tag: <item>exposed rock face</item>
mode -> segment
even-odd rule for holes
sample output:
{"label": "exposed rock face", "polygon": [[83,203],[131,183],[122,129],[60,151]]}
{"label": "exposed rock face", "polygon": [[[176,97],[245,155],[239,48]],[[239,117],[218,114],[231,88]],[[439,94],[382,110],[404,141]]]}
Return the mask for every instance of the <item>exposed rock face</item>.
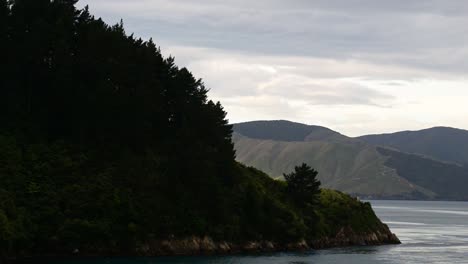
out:
{"label": "exposed rock face", "polygon": [[[183,239],[153,240],[143,244],[136,249],[137,253],[141,255],[157,256],[160,255],[194,255],[204,253],[208,254],[211,253],[215,253],[216,245],[212,239],[208,237],[191,237]],[[220,249],[227,250],[229,249],[229,244],[225,242],[220,242],[218,245]]]}
{"label": "exposed rock face", "polygon": [[[209,237],[194,237],[182,239],[154,240],[141,245],[136,250],[139,255],[149,256],[172,255],[180,255],[221,254],[225,254],[245,252],[269,252],[281,249],[278,245],[271,241],[249,241],[241,244],[228,242],[224,241],[216,242]],[[294,248],[294,244],[291,244],[290,248]]]}
{"label": "exposed rock face", "polygon": [[[141,243],[132,251],[123,254],[128,255],[152,256],[203,255],[210,255],[219,254],[223,255],[241,253],[258,253],[284,251],[302,251],[335,247],[370,245],[400,244],[399,239],[389,229],[385,224],[380,229],[375,231],[364,233],[358,233],[350,228],[341,228],[334,237],[325,237],[310,241],[303,240],[293,243],[282,244],[267,240],[261,241],[249,241],[241,243],[235,243],[224,241],[215,241],[211,238],[206,236],[202,237],[193,236],[185,238],[173,238],[162,240],[153,240]],[[122,252],[102,248],[90,247],[74,251],[73,256],[103,256],[120,255]],[[53,257],[64,256],[71,256],[64,251],[62,254],[52,254],[47,256]],[[5,263],[10,263],[0,255],[0,264]],[[15,258],[10,258],[10,260],[15,260]]]}
{"label": "exposed rock face", "polygon": [[[400,244],[399,239],[389,229],[385,224],[379,230],[366,233],[357,233],[353,230],[349,228],[342,228],[334,237],[325,237],[311,241],[307,241],[303,240],[293,243],[282,244],[271,241],[250,241],[242,243],[233,243],[225,241],[215,241],[209,237],[200,237],[194,236],[181,239],[176,238],[172,238],[164,240],[152,240],[144,243],[140,243],[135,250],[124,254],[129,255],[151,256],[202,255],[210,255],[219,254],[221,255],[243,253],[258,253],[282,251],[302,251],[335,247],[367,245]],[[122,252],[99,248],[84,248],[73,254],[75,256],[103,256],[120,255]],[[10,263],[16,258],[4,259],[0,256],[0,264],[5,263]],[[62,254],[53,254],[49,257],[70,256],[66,252]]]}
{"label": "exposed rock face", "polygon": [[322,248],[339,247],[347,246],[366,245],[374,245],[395,244],[399,244],[401,243],[397,236],[391,232],[387,225],[383,225],[381,230],[363,233],[355,233],[352,229],[348,228],[343,228],[333,237],[326,237],[315,240],[310,242],[313,248],[318,249]]}
{"label": "exposed rock face", "polygon": [[178,255],[199,255],[222,254],[228,254],[245,252],[248,253],[281,251],[286,250],[291,251],[317,249],[348,246],[370,245],[399,244],[401,243],[394,233],[393,234],[385,224],[381,230],[364,233],[357,233],[349,228],[342,228],[334,237],[326,237],[307,242],[304,240],[294,243],[280,244],[270,241],[250,241],[243,243],[232,243],[224,241],[216,242],[209,237],[192,237],[181,239],[156,240],[141,244],[136,250],[138,255],[149,256]]}

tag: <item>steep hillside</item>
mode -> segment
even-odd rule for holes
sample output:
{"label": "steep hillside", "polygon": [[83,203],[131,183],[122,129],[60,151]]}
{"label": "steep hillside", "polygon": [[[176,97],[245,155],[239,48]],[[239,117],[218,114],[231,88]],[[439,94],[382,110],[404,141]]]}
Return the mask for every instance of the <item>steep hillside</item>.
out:
{"label": "steep hillside", "polygon": [[[308,141],[306,133],[313,134],[313,129],[307,130],[303,129],[315,127],[303,125],[302,140],[291,141],[277,140],[267,135],[278,135],[274,138],[281,138],[281,133],[282,126],[278,126],[278,121],[270,121],[274,124],[268,125],[269,121],[242,123],[242,130],[238,130],[239,125],[234,125],[234,140],[237,160],[241,162],[261,169],[276,178],[281,178],[283,173],[290,171],[295,164],[302,162],[308,163],[320,172],[319,177],[325,187],[360,196],[372,198],[419,199],[467,199],[468,190],[459,187],[468,177],[468,171],[453,163],[442,162],[435,159],[414,154],[405,153],[395,150],[381,148],[365,142],[348,138],[327,128],[320,128],[331,137],[323,137],[319,140]],[[255,129],[255,139],[241,133]],[[288,122],[281,121],[282,125],[287,126]],[[302,127],[295,123],[289,123],[296,127]],[[288,128],[287,132],[299,130]],[[335,140],[338,134],[340,140]],[[433,173],[428,173],[430,169]]]}
{"label": "steep hillside", "polygon": [[319,178],[325,187],[334,189],[361,196],[380,198],[410,198],[421,193],[427,198],[431,198],[435,195],[430,191],[412,184],[403,178],[399,177],[394,170],[385,166],[386,158],[377,152],[376,148],[359,142],[353,143],[333,143],[320,141],[306,142],[290,142],[267,140],[252,139],[236,133],[233,137],[237,154],[237,160],[245,164],[259,168],[276,178],[281,178],[284,173],[289,171],[298,163],[305,162],[320,171]]}
{"label": "steep hillside", "polygon": [[405,131],[391,134],[371,135],[363,136],[356,139],[358,139],[375,145],[388,146],[409,153],[417,153],[432,157],[436,159],[458,163],[464,165],[468,165],[468,131],[464,130],[446,127],[437,127],[418,131]]}
{"label": "steep hillside", "polygon": [[438,194],[436,198],[455,199],[468,200],[468,194],[467,190],[468,182],[468,168],[450,163],[442,163],[438,161],[389,149],[378,147],[377,150],[388,158],[385,165],[396,170],[397,174],[413,183],[433,191]]}
{"label": "steep hillside", "polygon": [[[122,24],[110,26],[92,16],[87,9],[79,10],[74,7],[75,0],[34,0],[12,1],[0,0],[0,50],[2,61],[0,65],[0,262],[29,257],[34,261],[43,256],[84,256],[231,253],[230,245],[244,245],[241,250],[267,250],[250,245],[267,245],[270,250],[295,249],[309,249],[314,241],[338,237],[338,243],[324,245],[398,243],[398,239],[377,218],[369,205],[340,194],[326,191],[320,197],[318,185],[313,191],[301,185],[275,181],[261,171],[237,164],[232,139],[232,128],[220,103],[209,100],[207,88],[185,68],[176,67],[173,57],[165,58],[152,40],[146,41],[126,35]],[[339,231],[351,227],[356,240],[343,239]],[[172,250],[168,241],[182,241],[182,252]],[[299,179],[315,180],[315,175],[306,172]],[[194,247],[199,241],[208,241],[208,248]],[[348,213],[350,220],[335,216],[342,212]]]}
{"label": "steep hillside", "polygon": [[234,130],[239,133],[250,138],[259,139],[284,141],[288,142],[299,141],[313,141],[317,140],[324,141],[346,141],[353,140],[339,133],[324,127],[307,125],[283,120],[277,120],[275,121],[257,121],[234,124]]}

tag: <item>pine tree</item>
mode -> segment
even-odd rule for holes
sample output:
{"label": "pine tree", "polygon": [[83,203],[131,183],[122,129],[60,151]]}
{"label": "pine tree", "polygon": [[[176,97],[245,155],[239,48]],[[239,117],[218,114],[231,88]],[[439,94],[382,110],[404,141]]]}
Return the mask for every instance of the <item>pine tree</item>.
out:
{"label": "pine tree", "polygon": [[318,172],[306,164],[304,163],[301,165],[295,167],[294,172],[288,174],[284,174],[284,177],[287,183],[287,187],[288,191],[294,198],[297,204],[301,207],[307,207],[314,206],[318,201],[318,196],[320,193],[320,182],[317,178]]}

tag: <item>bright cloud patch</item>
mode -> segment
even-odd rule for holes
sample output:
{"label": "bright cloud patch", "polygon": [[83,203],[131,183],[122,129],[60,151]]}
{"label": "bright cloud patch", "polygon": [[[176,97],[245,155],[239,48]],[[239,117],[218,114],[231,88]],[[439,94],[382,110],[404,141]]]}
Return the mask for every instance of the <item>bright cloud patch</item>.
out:
{"label": "bright cloud patch", "polygon": [[468,108],[464,105],[468,96],[468,26],[468,2],[439,0],[417,1],[353,1],[301,1],[260,0],[256,1],[170,0],[81,0],[80,5],[89,4],[93,12],[112,24],[123,18],[129,32],[145,38],[153,37],[165,55],[175,54],[177,64],[187,67],[211,89],[210,96],[223,103],[232,122],[260,119],[282,119],[327,126],[349,135],[358,135],[444,125],[468,129]]}

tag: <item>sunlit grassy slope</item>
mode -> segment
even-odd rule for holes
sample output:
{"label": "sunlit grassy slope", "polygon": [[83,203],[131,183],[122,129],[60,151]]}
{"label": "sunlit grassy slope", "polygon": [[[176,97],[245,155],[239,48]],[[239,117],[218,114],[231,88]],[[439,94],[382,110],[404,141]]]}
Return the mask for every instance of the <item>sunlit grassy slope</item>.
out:
{"label": "sunlit grassy slope", "polygon": [[384,196],[409,195],[416,191],[432,196],[431,192],[412,184],[397,175],[396,171],[385,166],[386,157],[378,153],[374,147],[358,142],[339,143],[319,141],[297,142],[290,142],[255,139],[248,138],[239,134],[233,136],[237,153],[237,161],[262,169],[274,178],[281,178],[284,173],[292,171],[295,165],[304,162],[315,168],[319,171],[319,178],[325,187],[335,189],[354,194],[379,197]]}
{"label": "sunlit grassy slope", "polygon": [[[233,126],[236,133],[233,135],[238,161],[265,171],[274,178],[282,178],[283,173],[291,172],[295,165],[305,162],[319,171],[319,177],[325,187],[335,189],[360,196],[374,198],[444,199],[468,199],[468,191],[460,190],[457,183],[464,182],[468,179],[468,170],[456,164],[452,163],[439,161],[422,153],[408,154],[395,149],[384,151],[378,146],[359,139],[347,137],[339,133],[323,127],[306,125],[285,121],[261,121],[237,124]],[[438,169],[436,174],[428,174],[429,167]]]}

